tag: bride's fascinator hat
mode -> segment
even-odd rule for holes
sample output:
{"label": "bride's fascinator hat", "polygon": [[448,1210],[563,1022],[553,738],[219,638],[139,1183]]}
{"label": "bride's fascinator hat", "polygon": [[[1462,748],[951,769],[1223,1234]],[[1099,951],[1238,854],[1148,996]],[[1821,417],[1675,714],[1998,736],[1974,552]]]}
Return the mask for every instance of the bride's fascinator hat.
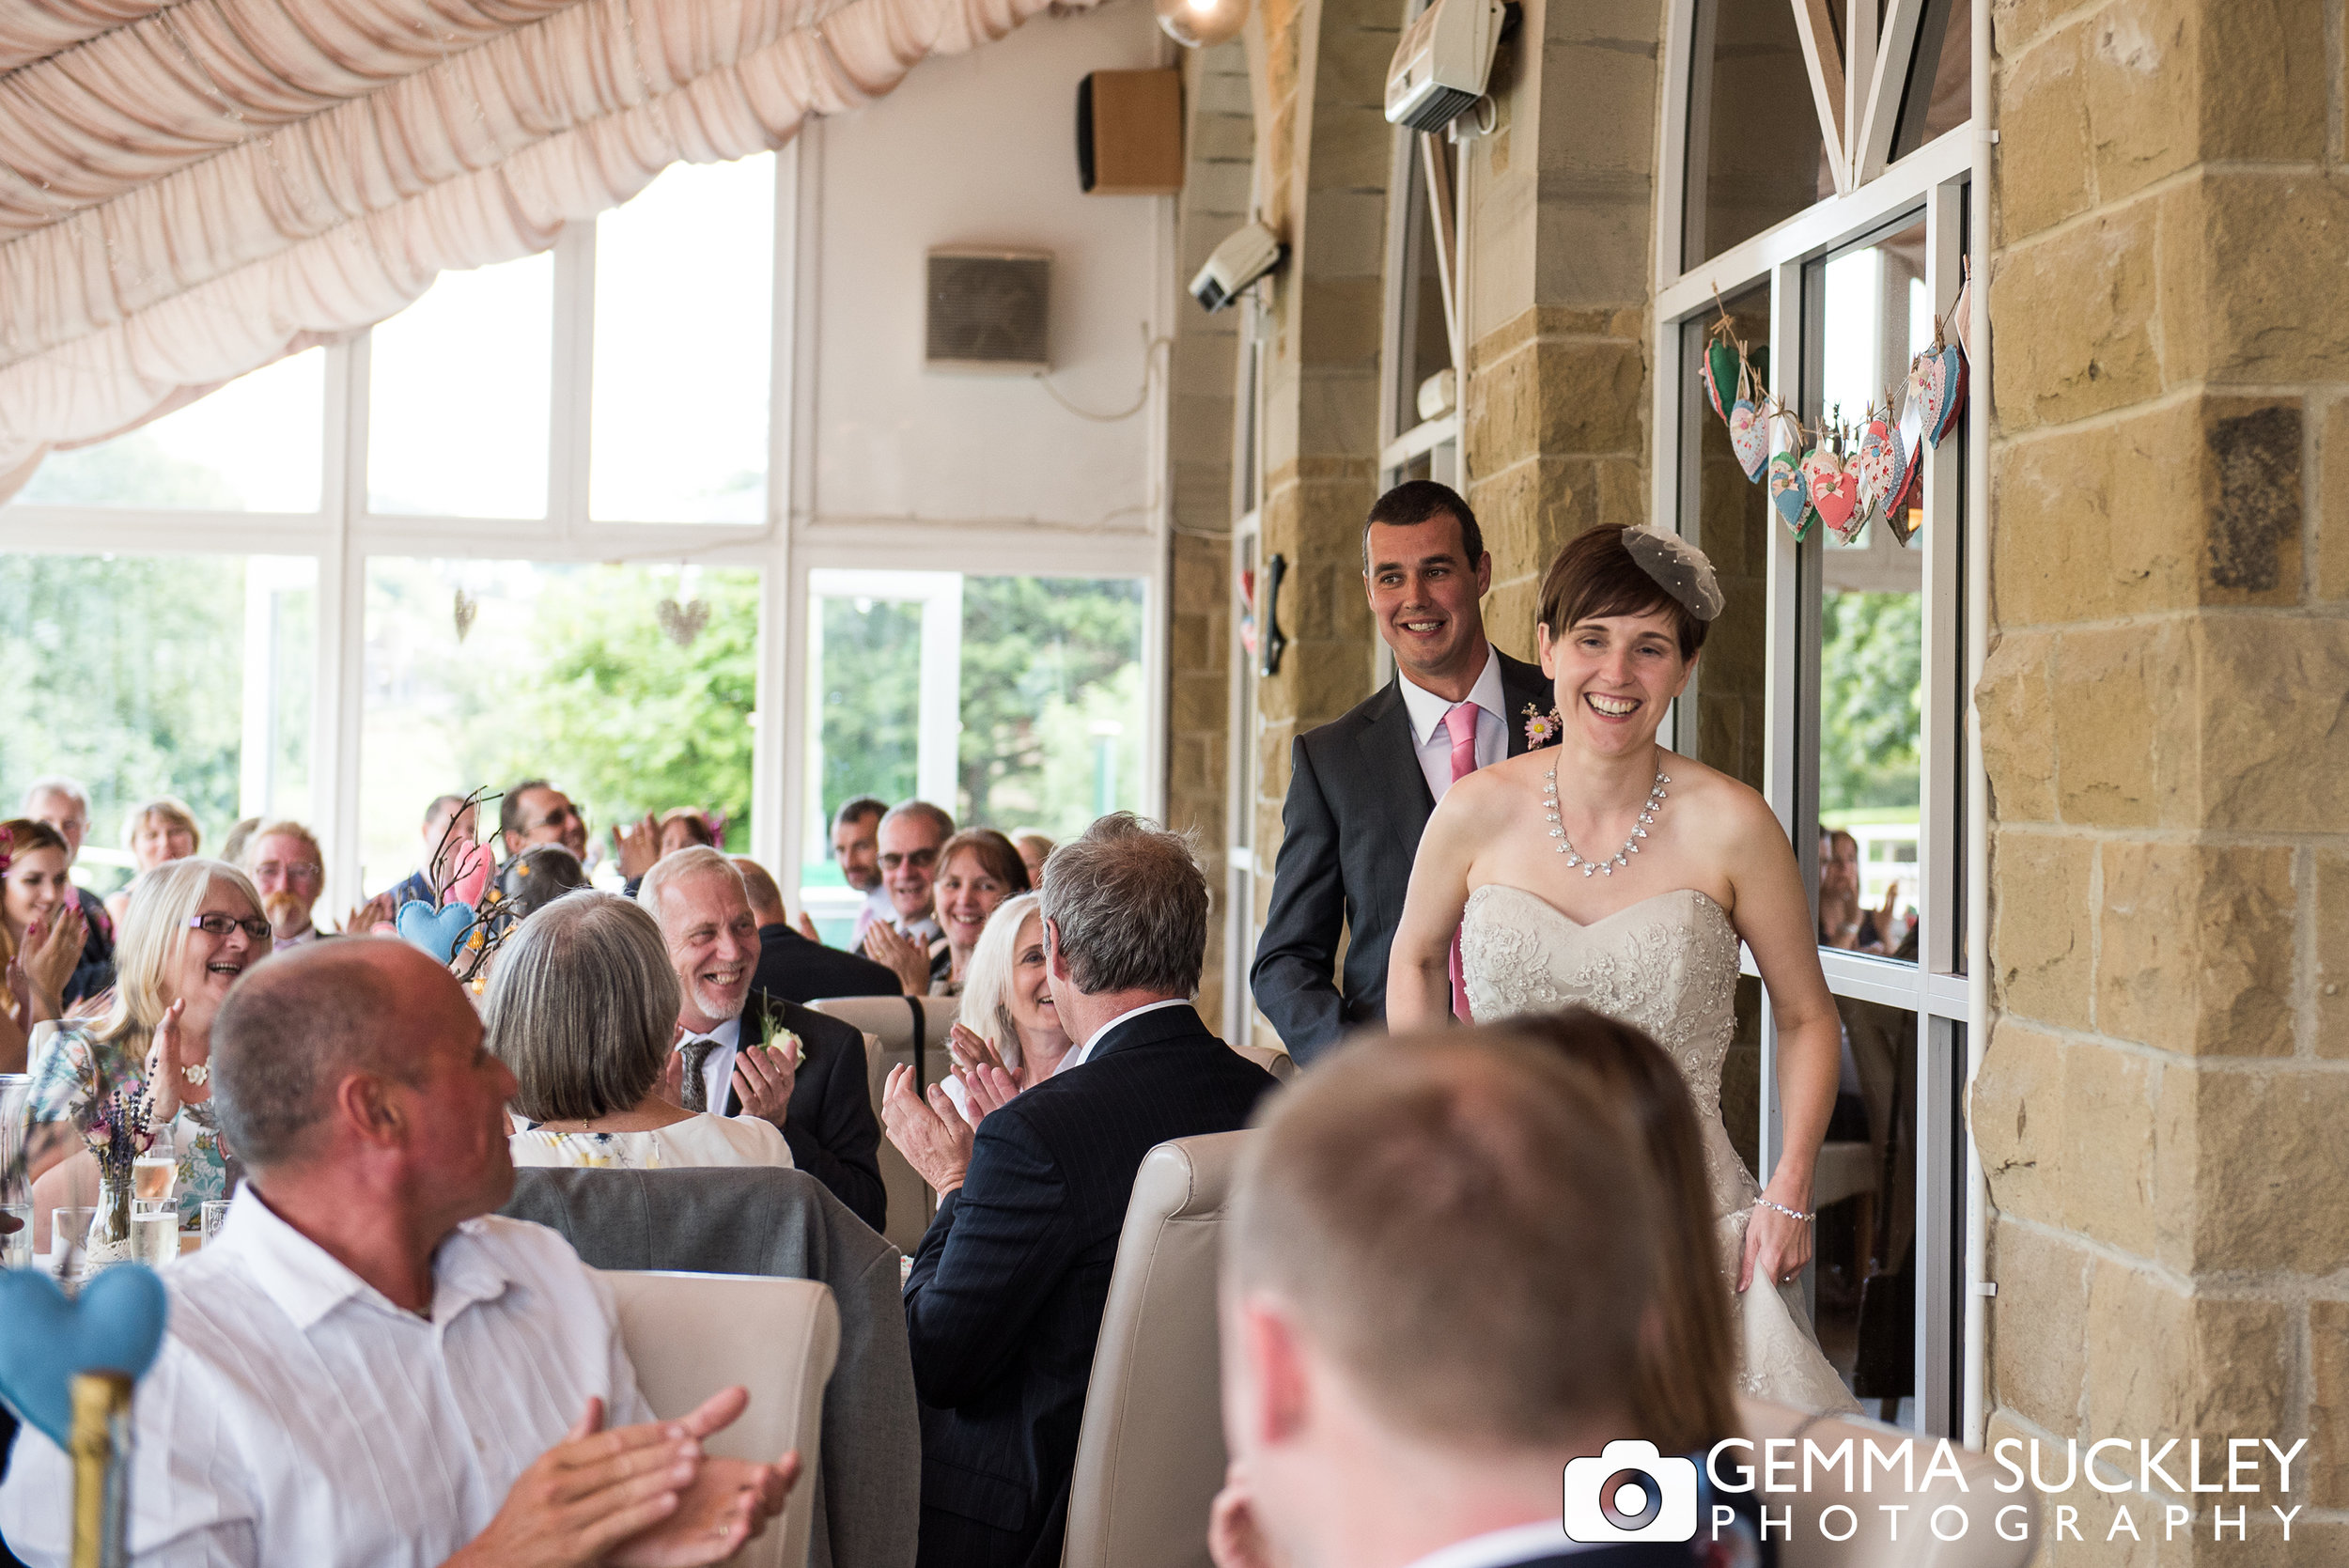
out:
{"label": "bride's fascinator hat", "polygon": [[1726,602],[1710,560],[1702,551],[1676,534],[1642,527],[1626,527],[1623,532],[1623,543],[1631,559],[1695,619],[1709,623],[1720,613]]}

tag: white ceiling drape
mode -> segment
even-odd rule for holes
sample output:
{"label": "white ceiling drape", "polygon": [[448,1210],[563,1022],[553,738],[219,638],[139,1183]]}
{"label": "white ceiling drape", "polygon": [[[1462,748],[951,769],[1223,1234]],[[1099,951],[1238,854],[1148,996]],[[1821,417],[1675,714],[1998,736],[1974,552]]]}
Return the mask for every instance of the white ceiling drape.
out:
{"label": "white ceiling drape", "polygon": [[809,115],[836,112],[889,91],[927,54],[961,52],[1010,32],[1050,0],[7,0],[0,16],[0,501],[22,486],[49,447],[106,438],[284,354],[381,320],[419,296],[439,271],[504,260],[551,246],[562,226],[628,200],[673,161],[725,161],[783,144]]}

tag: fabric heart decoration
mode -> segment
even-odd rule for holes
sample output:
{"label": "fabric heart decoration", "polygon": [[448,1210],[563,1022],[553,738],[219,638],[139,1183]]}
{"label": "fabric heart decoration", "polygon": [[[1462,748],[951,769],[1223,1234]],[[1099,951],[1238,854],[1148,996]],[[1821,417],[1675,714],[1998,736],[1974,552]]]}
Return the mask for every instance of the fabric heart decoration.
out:
{"label": "fabric heart decoration", "polygon": [[1967,360],[1962,350],[1955,343],[1948,343],[1928,354],[1935,363],[1936,379],[1943,390],[1938,424],[1928,431],[1928,442],[1937,449],[1942,439],[1956,424],[1963,411],[1968,381]]}
{"label": "fabric heart decoration", "polygon": [[156,1273],[141,1265],[114,1265],[88,1281],[72,1299],[44,1271],[29,1268],[0,1270],[0,1321],[9,1327],[0,1337],[0,1400],[63,1449],[71,1438],[71,1378],[84,1371],[115,1371],[138,1379],[151,1366],[162,1345],[168,1312],[168,1294]]}
{"label": "fabric heart decoration", "polygon": [[1806,482],[1797,455],[1788,450],[1771,455],[1767,464],[1767,489],[1771,505],[1798,540],[1804,537],[1813,516]]}
{"label": "fabric heart decoration", "polygon": [[1801,467],[1814,512],[1844,543],[1849,544],[1867,520],[1859,502],[1859,476],[1848,469],[1833,450],[1823,445],[1805,456]]}
{"label": "fabric heart decoration", "polygon": [[1864,427],[1859,449],[1849,465],[1859,476],[1861,509],[1871,515],[1906,489],[1909,462],[1898,428],[1888,414],[1874,413]]}
{"label": "fabric heart decoration", "polygon": [[1895,434],[1906,461],[1906,467],[1896,489],[1882,501],[1882,512],[1889,518],[1894,517],[1911,504],[1921,487],[1923,463],[1925,411],[1915,395],[1912,384]]}
{"label": "fabric heart decoration", "polygon": [[1760,482],[1767,464],[1769,438],[1767,423],[1749,398],[1740,397],[1732,408],[1727,420],[1733,451],[1750,482]]}
{"label": "fabric heart decoration", "polygon": [[402,903],[396,917],[397,933],[404,939],[433,956],[438,962],[446,963],[452,959],[459,943],[475,920],[475,909],[470,905],[451,900],[437,909],[424,901],[412,899]]}
{"label": "fabric heart decoration", "polygon": [[481,896],[494,868],[493,858],[487,845],[475,844],[458,852],[459,871],[446,891],[446,901],[462,904],[477,910]]}
{"label": "fabric heart decoration", "polygon": [[1717,415],[1726,420],[1733,399],[1728,389],[1739,387],[1742,377],[1742,358],[1735,345],[1721,337],[1716,337],[1707,348],[1703,376],[1708,397]]}

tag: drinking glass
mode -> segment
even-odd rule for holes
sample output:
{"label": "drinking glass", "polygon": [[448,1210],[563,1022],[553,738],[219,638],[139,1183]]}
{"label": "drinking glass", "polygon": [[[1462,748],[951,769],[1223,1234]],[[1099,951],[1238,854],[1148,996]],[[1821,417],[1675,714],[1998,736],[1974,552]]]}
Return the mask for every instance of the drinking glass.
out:
{"label": "drinking glass", "polygon": [[30,1267],[33,1262],[33,1211],[30,1203],[0,1203],[0,1268]]}
{"label": "drinking glass", "polygon": [[86,1261],[86,1239],[99,1211],[94,1205],[74,1206],[59,1204],[46,1212],[47,1229],[37,1240],[48,1241],[45,1267],[61,1284],[70,1287],[80,1280]]}
{"label": "drinking glass", "polygon": [[201,1204],[200,1231],[201,1244],[208,1247],[216,1239],[230,1208],[230,1200],[208,1200]]}
{"label": "drinking glass", "polygon": [[0,1074],[0,1214],[16,1223],[16,1228],[0,1234],[0,1267],[28,1267],[33,1260],[33,1216],[29,1184],[19,1165],[23,1129],[24,1110],[30,1093],[30,1078],[23,1074]]}
{"label": "drinking glass", "polygon": [[176,1203],[167,1199],[133,1198],[132,1222],[132,1256],[150,1268],[161,1269],[179,1255],[179,1212]]}
{"label": "drinking glass", "polygon": [[155,1130],[148,1148],[134,1158],[132,1169],[134,1200],[167,1200],[173,1196],[177,1178],[176,1150],[168,1126]]}

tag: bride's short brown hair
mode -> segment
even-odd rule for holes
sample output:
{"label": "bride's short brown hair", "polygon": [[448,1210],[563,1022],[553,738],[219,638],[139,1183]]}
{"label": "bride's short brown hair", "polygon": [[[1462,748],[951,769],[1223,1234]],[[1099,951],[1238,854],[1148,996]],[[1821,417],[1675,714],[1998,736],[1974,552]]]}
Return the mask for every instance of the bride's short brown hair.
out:
{"label": "bride's short brown hair", "polygon": [[1544,577],[1539,594],[1537,621],[1558,641],[1572,627],[1591,618],[1663,613],[1672,620],[1683,661],[1693,659],[1703,644],[1709,623],[1697,618],[1638,564],[1624,543],[1626,528],[1600,525],[1574,536],[1557,552]]}

